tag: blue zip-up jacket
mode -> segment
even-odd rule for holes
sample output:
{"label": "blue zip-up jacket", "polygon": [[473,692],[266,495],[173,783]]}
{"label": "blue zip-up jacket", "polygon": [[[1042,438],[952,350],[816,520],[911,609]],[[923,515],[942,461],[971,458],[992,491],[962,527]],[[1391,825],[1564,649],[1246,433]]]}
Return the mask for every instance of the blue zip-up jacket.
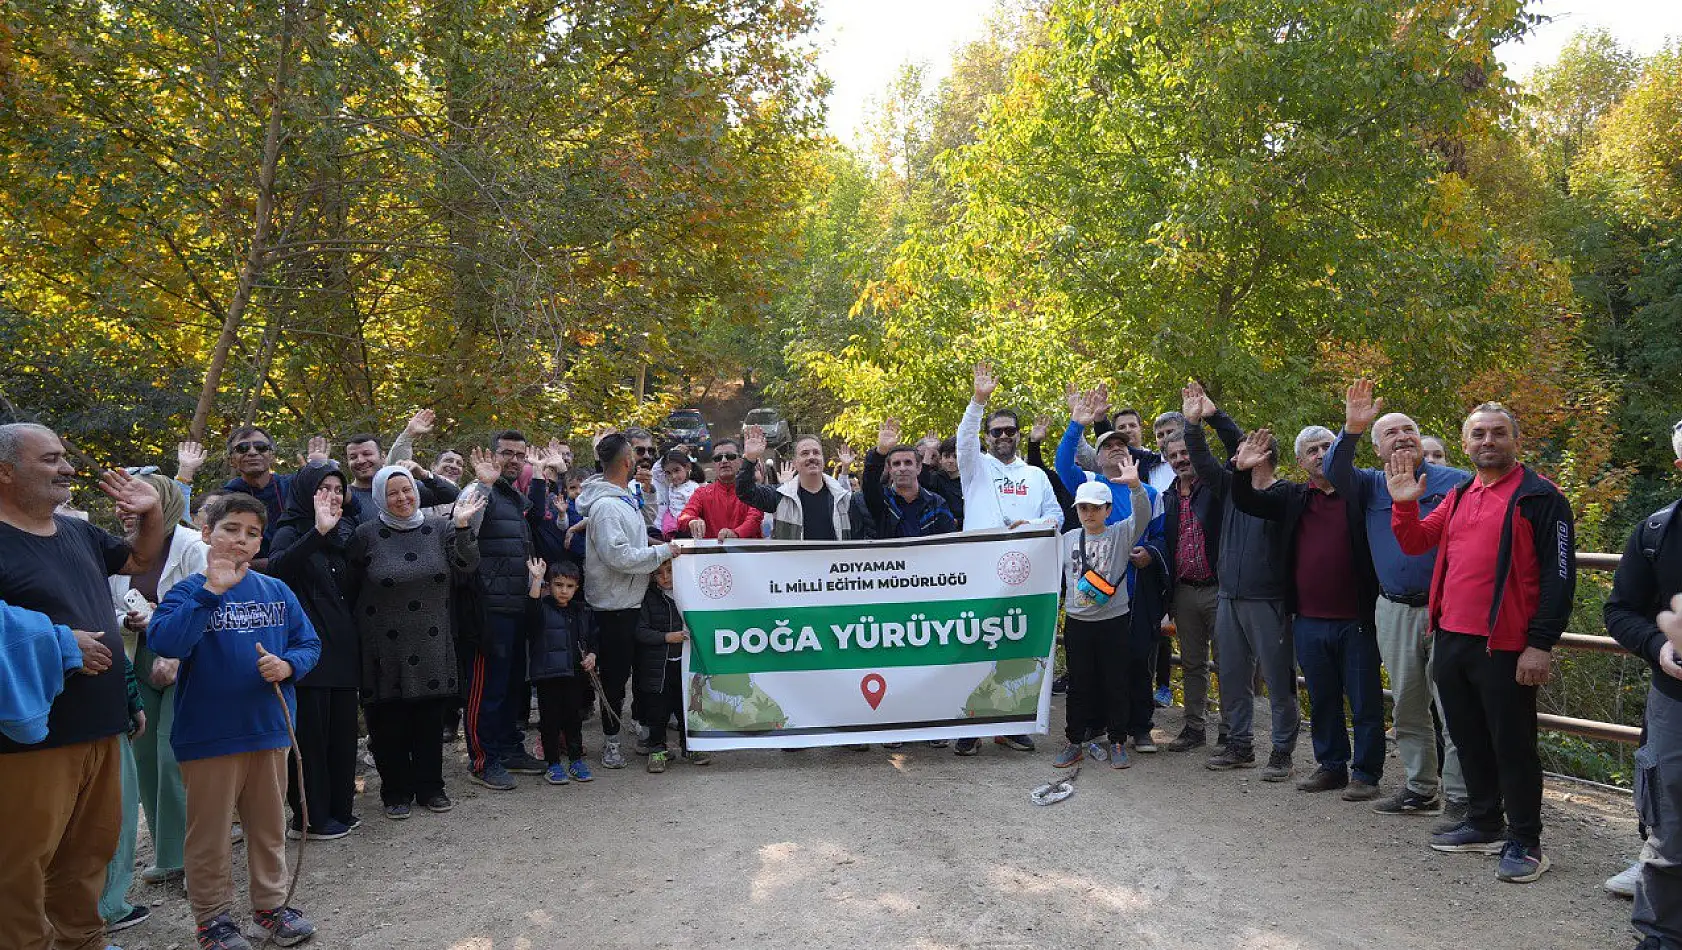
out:
{"label": "blue zip-up jacket", "polygon": [[[1384,593],[1399,596],[1427,594],[1431,586],[1436,555],[1435,549],[1419,556],[1409,556],[1402,552],[1391,527],[1392,502],[1384,473],[1378,470],[1354,467],[1353,461],[1362,436],[1340,431],[1323,465],[1327,479],[1350,503],[1358,505],[1364,513],[1368,544],[1380,587]],[[1420,468],[1426,476],[1426,491],[1420,500],[1420,519],[1424,518],[1442,502],[1452,490],[1471,478],[1467,471],[1423,462]]]}
{"label": "blue zip-up jacket", "polygon": [[[228,592],[218,595],[206,590],[204,574],[192,574],[171,589],[158,606],[147,629],[147,645],[160,656],[182,660],[176,686],[174,726],[171,743],[178,760],[183,761],[288,747],[287,717],[296,718],[295,680],[308,674],[320,657],[321,643],[294,593],[282,582],[252,570]],[[279,684],[287,706],[284,716],[271,688],[258,671],[258,644],[292,665],[293,677]]]}
{"label": "blue zip-up jacket", "polygon": [[38,744],[47,738],[47,723],[53,702],[63,690],[66,677],[82,667],[82,655],[73,633],[68,626],[53,623],[46,614],[0,602],[0,733],[20,744]]}
{"label": "blue zip-up jacket", "polygon": [[[1110,488],[1112,496],[1112,509],[1105,524],[1116,524],[1130,517],[1132,510],[1131,490],[1119,483],[1110,481],[1099,473],[1090,472],[1080,468],[1076,461],[1076,451],[1084,435],[1085,426],[1072,421],[1065,429],[1054,457],[1054,467],[1058,477],[1072,494],[1086,481],[1102,481]],[[1138,545],[1151,551],[1154,568],[1163,565],[1165,556],[1165,511],[1159,494],[1156,489],[1147,484],[1144,489],[1151,503],[1151,514],[1149,524]],[[1137,568],[1130,563],[1125,573],[1130,597],[1136,595]]]}

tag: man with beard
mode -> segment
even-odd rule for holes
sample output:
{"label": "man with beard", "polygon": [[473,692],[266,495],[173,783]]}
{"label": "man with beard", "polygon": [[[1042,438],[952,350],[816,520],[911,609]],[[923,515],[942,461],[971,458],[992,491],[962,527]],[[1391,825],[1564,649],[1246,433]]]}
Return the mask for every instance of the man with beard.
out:
{"label": "man with beard", "polygon": [[742,466],[741,446],[735,439],[722,439],[715,443],[711,452],[715,479],[698,487],[678,517],[677,531],[698,539],[730,540],[739,538],[760,539],[764,513],[741,500],[736,494],[735,483]]}

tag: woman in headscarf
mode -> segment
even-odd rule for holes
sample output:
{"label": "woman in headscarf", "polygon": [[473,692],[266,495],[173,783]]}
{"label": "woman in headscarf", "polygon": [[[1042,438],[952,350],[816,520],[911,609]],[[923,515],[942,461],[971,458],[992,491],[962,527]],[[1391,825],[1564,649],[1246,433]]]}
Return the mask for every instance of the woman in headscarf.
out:
{"label": "woman in headscarf", "polygon": [[414,480],[405,468],[386,465],[373,478],[372,495],[378,517],[359,526],[347,552],[352,577],[353,613],[362,642],[362,697],[387,818],[406,819],[415,803],[439,813],[454,807],[445,791],[442,773],[442,732],[447,711],[458,692],[458,671],[452,625],[451,574],[474,572],[479,560],[477,536],[470,519],[484,507],[486,495],[470,492],[456,502],[450,519],[422,512]]}
{"label": "woman in headscarf", "polygon": [[[149,884],[182,878],[185,823],[185,792],[170,741],[173,728],[175,684],[179,661],[160,658],[146,646],[145,635],[150,610],[178,581],[205,569],[207,549],[199,531],[183,524],[188,504],[179,482],[159,474],[137,475],[158,491],[163,522],[174,526],[157,555],[152,558],[153,569],[142,575],[110,577],[110,586],[116,611],[123,616],[125,632],[134,635],[133,658],[134,679],[147,720],[147,728],[133,743],[139,802],[147,820],[155,861],[141,873]],[[130,533],[136,526],[131,517],[120,515]],[[133,873],[132,849],[126,860],[127,871]],[[144,600],[144,605],[129,595],[131,591]]]}
{"label": "woman in headscarf", "polygon": [[303,815],[296,758],[289,771],[288,799],[293,812],[288,837],[307,835],[313,840],[343,838],[360,821],[354,814],[358,722],[357,717],[361,665],[359,637],[347,596],[348,571],[344,553],[355,530],[358,502],[347,490],[348,481],[335,461],[311,461],[292,477],[283,513],[272,536],[267,573],[284,581],[294,592],[320,638],[323,649],[318,664],[297,683],[296,733],[304,764],[303,785],[309,815]]}

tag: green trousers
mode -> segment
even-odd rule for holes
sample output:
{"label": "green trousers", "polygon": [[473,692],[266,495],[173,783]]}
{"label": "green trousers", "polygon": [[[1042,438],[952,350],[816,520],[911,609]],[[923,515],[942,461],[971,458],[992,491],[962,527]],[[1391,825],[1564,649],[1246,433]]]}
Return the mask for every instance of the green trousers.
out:
{"label": "green trousers", "polygon": [[106,881],[99,900],[98,909],[101,917],[108,925],[119,921],[134,909],[126,898],[134,876],[134,862],[139,814],[139,793],[135,758],[128,736],[119,736],[119,748],[122,800],[122,824],[116,852],[107,868]]}
{"label": "green trousers", "polygon": [[186,823],[186,798],[179,767],[171,747],[174,713],[175,686],[157,690],[149,681],[150,668],[156,655],[142,646],[136,657],[136,671],[140,696],[148,722],[147,733],[134,743],[134,758],[139,774],[139,798],[147,821],[154,852],[152,866],[166,870],[178,870],[184,867],[183,853]]}

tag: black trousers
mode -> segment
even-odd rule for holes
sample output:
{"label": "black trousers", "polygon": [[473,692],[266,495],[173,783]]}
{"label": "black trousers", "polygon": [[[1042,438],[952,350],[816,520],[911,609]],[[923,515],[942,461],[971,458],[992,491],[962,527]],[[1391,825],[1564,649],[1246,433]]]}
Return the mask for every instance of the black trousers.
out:
{"label": "black trousers", "polygon": [[1066,736],[1069,742],[1078,743],[1086,740],[1092,724],[1102,723],[1111,743],[1126,742],[1129,724],[1129,665],[1130,614],[1096,621],[1086,621],[1071,616],[1066,618],[1065,637],[1068,677]]}
{"label": "black trousers", "polygon": [[1167,687],[1171,685],[1172,660],[1172,638],[1159,635],[1155,651],[1154,673],[1156,687]]}
{"label": "black trousers", "polygon": [[[359,734],[357,688],[312,688],[300,685],[295,689],[297,714],[294,726],[303,759],[303,791],[307,793],[309,812],[307,825],[318,829],[332,820],[348,823],[352,817],[355,794],[357,741]],[[295,755],[289,768],[288,799],[295,827],[304,822],[300,802],[297,761]]]}
{"label": "black trousers", "polygon": [[620,718],[632,667],[636,626],[640,615],[640,609],[633,609],[595,612],[598,635],[597,668],[603,694],[601,699],[603,734],[612,738],[620,732]]}
{"label": "black trousers", "polygon": [[[658,691],[639,690],[641,709],[645,719],[641,720],[649,731],[648,745],[652,750],[666,747],[669,716],[682,711],[681,662],[677,660],[668,660],[662,689]],[[683,738],[683,730],[680,725],[678,737],[681,746]],[[680,723],[684,720],[680,714]]]}
{"label": "black trousers", "polygon": [[1468,792],[1468,822],[1483,832],[1499,831],[1505,821],[1510,838],[1531,847],[1539,844],[1541,831],[1542,771],[1537,746],[1537,688],[1518,684],[1515,677],[1519,651],[1489,651],[1487,638],[1440,630],[1437,634],[1432,668],[1445,722],[1457,749]]}
{"label": "black trousers", "polygon": [[532,685],[536,692],[540,722],[539,730],[543,755],[548,765],[556,765],[565,760],[583,759],[584,752],[581,730],[580,701],[580,680],[575,675],[534,680]]}
{"label": "black trousers", "polygon": [[385,806],[425,802],[445,791],[442,770],[442,726],[450,701],[446,698],[416,700],[397,700],[369,704],[365,709],[377,769],[381,779],[381,800]]}

